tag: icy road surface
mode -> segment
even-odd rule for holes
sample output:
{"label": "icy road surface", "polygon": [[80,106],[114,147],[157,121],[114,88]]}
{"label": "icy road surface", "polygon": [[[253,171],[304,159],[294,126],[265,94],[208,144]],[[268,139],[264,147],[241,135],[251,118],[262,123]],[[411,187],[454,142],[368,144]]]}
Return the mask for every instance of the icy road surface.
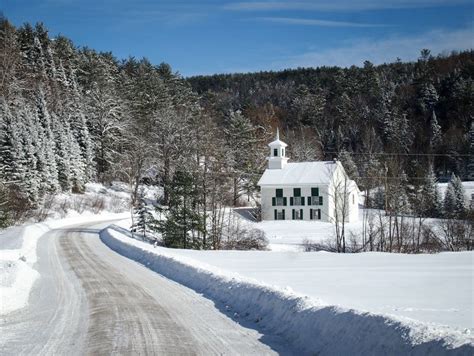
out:
{"label": "icy road surface", "polygon": [[266,355],[286,352],[280,340],[260,334],[256,330],[243,327],[224,314],[209,300],[189,289],[169,280],[150,270],[112,251],[100,241],[98,233],[107,223],[96,223],[65,229],[53,230],[41,238],[38,245],[38,262],[36,266],[41,275],[31,293],[28,307],[6,315],[0,320],[0,355],[105,354],[142,354],[217,355]]}

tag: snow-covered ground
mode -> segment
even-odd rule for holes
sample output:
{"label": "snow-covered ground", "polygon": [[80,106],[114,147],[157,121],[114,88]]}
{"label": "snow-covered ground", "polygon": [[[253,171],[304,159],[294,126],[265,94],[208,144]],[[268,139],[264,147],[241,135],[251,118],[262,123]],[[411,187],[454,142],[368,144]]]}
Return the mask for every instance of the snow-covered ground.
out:
{"label": "snow-covered ground", "polygon": [[253,321],[266,329],[287,336],[288,340],[302,348],[304,352],[346,354],[441,354],[454,347],[461,354],[470,354],[474,350],[472,297],[473,253],[444,253],[436,255],[410,255],[375,253],[344,255],[328,253],[235,251],[195,251],[160,248],[128,237],[120,228],[107,228],[100,237],[108,246],[127,257],[134,259],[165,276],[200,292],[234,312],[234,317]]}
{"label": "snow-covered ground", "polygon": [[[167,254],[178,258],[183,257],[199,263],[206,263],[219,269],[239,273],[237,274],[283,288],[288,288],[298,293],[320,299],[326,303],[339,305],[349,308],[416,319],[424,322],[435,323],[474,330],[474,252],[447,252],[435,254],[401,254],[372,252],[353,254],[342,254],[322,252],[303,252],[298,249],[298,243],[306,237],[321,240],[326,236],[330,236],[333,228],[331,224],[322,223],[323,227],[318,232],[317,223],[285,221],[277,221],[274,227],[271,221],[253,224],[264,230],[271,241],[272,251],[204,251],[177,249],[165,249]],[[129,219],[116,224],[125,229],[130,225]]]}
{"label": "snow-covered ground", "polygon": [[236,272],[240,275],[294,291],[321,300],[325,303],[377,313],[407,317],[422,321],[442,324],[462,328],[470,328],[474,333],[473,314],[473,284],[474,252],[444,253],[429,255],[414,255],[379,253],[341,254],[320,252],[308,253],[301,252],[217,251],[171,250],[166,253],[179,257],[183,256],[202,263],[207,263],[220,269]]}
{"label": "snow-covered ground", "polygon": [[[335,234],[334,224],[326,222],[312,221],[298,221],[289,220],[285,221],[264,221],[256,223],[248,222],[252,227],[264,231],[266,236],[269,241],[269,248],[273,251],[302,251],[302,245],[305,240],[309,240],[313,242],[321,242],[333,238]],[[362,224],[358,222],[346,224],[347,231],[351,231],[358,234],[362,228]]]}
{"label": "snow-covered ground", "polygon": [[[335,235],[335,229],[334,224],[325,222],[315,221],[294,221],[290,220],[282,221],[273,221],[251,222],[242,218],[242,223],[246,224],[251,228],[256,228],[264,231],[269,242],[269,248],[273,251],[302,251],[303,247],[302,245],[304,240],[309,240],[312,242],[323,242],[329,239],[333,239]],[[359,214],[359,222],[345,223],[346,237],[352,233],[357,236],[362,232],[363,209],[360,205]],[[466,203],[469,204],[471,198],[471,194],[474,194],[474,181],[464,181],[463,185],[466,197]],[[445,193],[448,183],[438,183],[439,190],[443,197]],[[437,219],[429,219],[435,224]],[[360,200],[363,201],[362,195]],[[428,219],[424,222],[428,223]]]}
{"label": "snow-covered ground", "polygon": [[35,268],[35,264],[37,260],[37,244],[42,235],[53,229],[94,221],[121,219],[128,217],[130,213],[114,213],[106,212],[96,215],[89,212],[81,215],[58,220],[53,220],[42,223],[38,223],[10,228],[0,233],[0,315],[8,313],[21,308],[27,305],[29,294],[34,282],[38,279],[39,275]]}
{"label": "snow-covered ground", "polygon": [[[125,184],[115,183],[109,187],[94,183],[88,183],[84,194],[61,194],[54,196],[53,200],[39,213],[46,221],[34,224],[32,219],[29,224],[10,227],[0,232],[0,315],[5,314],[25,306],[28,302],[28,297],[33,284],[39,275],[34,266],[37,260],[36,250],[37,242],[41,236],[52,229],[92,221],[129,217],[129,205],[130,195]],[[147,190],[147,194],[152,196],[153,192]]]}

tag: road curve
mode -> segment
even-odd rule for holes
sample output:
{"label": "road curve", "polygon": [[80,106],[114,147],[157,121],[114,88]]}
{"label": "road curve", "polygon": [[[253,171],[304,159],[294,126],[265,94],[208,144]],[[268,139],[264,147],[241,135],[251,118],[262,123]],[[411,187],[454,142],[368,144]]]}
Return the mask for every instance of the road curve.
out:
{"label": "road curve", "polygon": [[160,355],[271,355],[286,349],[278,339],[262,342],[262,335],[255,330],[243,327],[217,309],[211,301],[185,287],[167,279],[137,263],[115,253],[100,241],[98,233],[107,223],[95,223],[50,232],[40,239],[38,250],[39,259],[36,267],[42,275],[30,295],[30,303],[27,308],[10,314],[1,319],[0,355],[105,355],[109,354]]}

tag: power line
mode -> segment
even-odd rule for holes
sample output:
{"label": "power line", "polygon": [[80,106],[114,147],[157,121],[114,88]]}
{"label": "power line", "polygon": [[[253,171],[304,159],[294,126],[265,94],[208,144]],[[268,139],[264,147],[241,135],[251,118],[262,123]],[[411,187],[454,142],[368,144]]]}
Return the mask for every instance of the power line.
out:
{"label": "power line", "polygon": [[[347,152],[351,155],[364,155],[393,156],[426,156],[430,157],[431,156],[435,156],[452,157],[453,155],[449,154],[433,153],[389,153],[385,152],[383,153],[376,153],[356,152]],[[458,157],[473,157],[474,155],[470,154],[457,154],[454,156]],[[330,151],[323,151],[323,153],[328,154],[340,155],[340,152]]]}

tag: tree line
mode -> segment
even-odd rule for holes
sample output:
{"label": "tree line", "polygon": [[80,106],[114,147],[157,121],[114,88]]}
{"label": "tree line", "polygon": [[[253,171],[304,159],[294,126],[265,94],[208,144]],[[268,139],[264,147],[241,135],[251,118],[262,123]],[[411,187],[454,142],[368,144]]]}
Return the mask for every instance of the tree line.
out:
{"label": "tree line", "polygon": [[[364,67],[299,69],[275,72],[184,78],[165,63],[154,65],[145,58],[116,59],[112,53],[77,47],[65,36],[50,37],[44,24],[13,26],[6,18],[0,18],[0,219],[5,226],[26,217],[50,196],[59,192],[83,192],[86,182],[97,181],[106,184],[114,180],[124,181],[130,185],[132,205],[138,210],[141,203],[140,184],[151,183],[163,187],[159,203],[168,225],[160,227],[169,246],[221,249],[233,228],[224,207],[240,205],[256,198],[256,184],[266,165],[267,144],[278,126],[289,145],[289,157],[295,161],[339,158],[362,189],[368,192],[382,186],[389,187],[401,185],[409,197],[424,187],[421,183],[455,174],[465,179],[473,172],[474,131],[471,127],[473,112],[473,52],[468,51],[437,58],[424,50],[416,63],[395,63],[379,66],[366,62]],[[423,215],[432,214],[427,207]]]}
{"label": "tree line", "polygon": [[164,193],[159,197],[159,205],[168,219],[162,230],[166,244],[173,247],[219,248],[224,243],[225,229],[229,229],[229,219],[222,209],[227,206],[237,205],[243,194],[250,200],[255,192],[257,173],[261,171],[265,162],[265,154],[262,150],[269,134],[268,128],[256,126],[238,110],[231,110],[219,116],[201,105],[199,96],[184,79],[167,64],[154,65],[144,58],[119,60],[110,53],[99,53],[92,49],[76,47],[67,37],[59,36],[51,39],[45,26],[39,23],[34,26],[26,24],[17,29],[4,17],[0,21],[0,213],[2,225],[8,225],[27,217],[51,196],[60,192],[84,192],[86,182],[97,181],[106,184],[118,179],[129,184],[132,206],[138,209],[141,203],[140,184],[155,184],[162,187]]}

